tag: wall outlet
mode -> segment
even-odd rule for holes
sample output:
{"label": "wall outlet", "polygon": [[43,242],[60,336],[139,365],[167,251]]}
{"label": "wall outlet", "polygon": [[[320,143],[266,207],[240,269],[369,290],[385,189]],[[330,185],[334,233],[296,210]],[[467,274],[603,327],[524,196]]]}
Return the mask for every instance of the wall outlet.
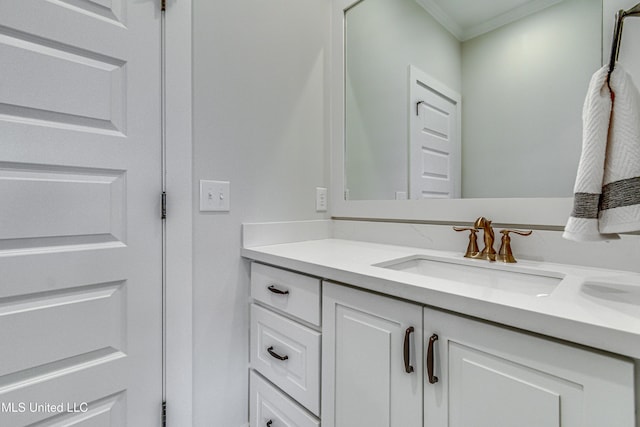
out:
{"label": "wall outlet", "polygon": [[218,181],[200,180],[200,212],[211,211],[230,211],[230,182],[226,181]]}
{"label": "wall outlet", "polygon": [[317,187],[316,190],[316,211],[319,212],[323,212],[327,211],[327,188],[321,187]]}

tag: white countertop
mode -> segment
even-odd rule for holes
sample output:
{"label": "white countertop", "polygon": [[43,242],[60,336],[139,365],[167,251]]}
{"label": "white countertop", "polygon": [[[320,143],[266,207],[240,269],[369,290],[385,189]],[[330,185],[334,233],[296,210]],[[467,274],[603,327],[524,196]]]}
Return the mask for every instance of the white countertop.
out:
{"label": "white countertop", "polygon": [[[459,253],[336,239],[325,239],[245,248],[241,252],[246,258],[361,288],[495,322],[634,358],[640,360],[640,274],[621,271],[599,269],[542,262],[520,261],[516,264],[493,263],[483,260],[467,260]],[[418,255],[446,261],[503,270],[538,272],[544,275],[552,273],[564,278],[548,296],[525,295],[504,288],[499,289],[374,266],[378,263]],[[582,285],[595,282],[596,286],[590,290]],[[600,293],[599,283],[611,287]]]}

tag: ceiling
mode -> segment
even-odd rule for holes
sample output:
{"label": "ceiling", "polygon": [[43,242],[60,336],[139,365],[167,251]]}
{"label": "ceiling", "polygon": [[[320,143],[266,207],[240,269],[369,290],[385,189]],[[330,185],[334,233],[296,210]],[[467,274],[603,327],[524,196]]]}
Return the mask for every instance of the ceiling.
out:
{"label": "ceiling", "polygon": [[459,40],[464,41],[490,31],[555,4],[563,0],[415,0]]}

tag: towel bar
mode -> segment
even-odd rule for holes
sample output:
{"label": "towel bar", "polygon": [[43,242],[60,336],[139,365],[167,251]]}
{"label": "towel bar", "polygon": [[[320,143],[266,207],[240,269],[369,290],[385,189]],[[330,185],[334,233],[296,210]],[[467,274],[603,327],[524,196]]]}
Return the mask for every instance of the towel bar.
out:
{"label": "towel bar", "polygon": [[630,9],[626,10],[620,10],[616,15],[616,22],[614,30],[610,61],[609,66],[609,75],[614,70],[615,66],[615,62],[617,61],[622,37],[623,23],[624,18],[631,16],[640,16],[640,3],[639,3]]}

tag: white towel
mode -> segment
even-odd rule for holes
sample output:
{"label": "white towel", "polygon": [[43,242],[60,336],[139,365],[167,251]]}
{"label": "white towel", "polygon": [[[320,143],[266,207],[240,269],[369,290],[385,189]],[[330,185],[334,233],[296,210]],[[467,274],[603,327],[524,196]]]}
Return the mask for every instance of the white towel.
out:
{"label": "white towel", "polygon": [[[583,110],[583,144],[574,191],[574,208],[566,226],[563,237],[571,240],[584,241],[597,241],[619,239],[618,233],[636,231],[640,230],[640,95],[631,78],[618,63],[607,85],[608,66],[603,67],[593,75],[588,91]],[[612,101],[611,91],[615,94]]]}

